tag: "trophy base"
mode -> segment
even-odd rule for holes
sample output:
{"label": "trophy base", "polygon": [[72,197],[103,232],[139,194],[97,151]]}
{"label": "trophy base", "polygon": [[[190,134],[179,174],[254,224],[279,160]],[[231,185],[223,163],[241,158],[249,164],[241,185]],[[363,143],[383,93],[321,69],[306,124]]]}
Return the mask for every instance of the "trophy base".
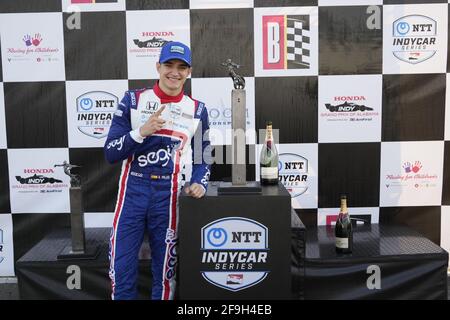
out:
{"label": "trophy base", "polygon": [[84,251],[72,251],[72,246],[70,245],[64,248],[57,257],[57,260],[79,260],[96,259],[100,251],[98,246],[86,246],[86,250]]}
{"label": "trophy base", "polygon": [[260,183],[257,181],[250,181],[252,182],[248,182],[244,185],[234,185],[230,182],[221,182],[217,190],[218,194],[221,195],[236,195],[243,194],[241,195],[256,194],[260,194],[262,193],[262,189]]}

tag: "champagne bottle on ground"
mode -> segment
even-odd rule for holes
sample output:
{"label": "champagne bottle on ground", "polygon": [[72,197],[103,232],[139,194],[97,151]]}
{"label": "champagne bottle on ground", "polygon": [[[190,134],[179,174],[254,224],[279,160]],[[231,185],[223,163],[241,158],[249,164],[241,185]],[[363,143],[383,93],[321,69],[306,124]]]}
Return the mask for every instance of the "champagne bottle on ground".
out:
{"label": "champagne bottle on ground", "polygon": [[272,122],[267,122],[265,140],[261,150],[260,157],[260,178],[261,184],[266,185],[273,185],[278,184],[279,179],[278,158],[278,152],[275,145],[273,140],[272,129]]}
{"label": "champagne bottle on ground", "polygon": [[339,215],[335,226],[336,248],[336,253],[343,253],[343,254],[352,252],[353,242],[353,233],[351,221],[348,212],[347,203],[347,199],[346,195],[341,195],[341,203]]}

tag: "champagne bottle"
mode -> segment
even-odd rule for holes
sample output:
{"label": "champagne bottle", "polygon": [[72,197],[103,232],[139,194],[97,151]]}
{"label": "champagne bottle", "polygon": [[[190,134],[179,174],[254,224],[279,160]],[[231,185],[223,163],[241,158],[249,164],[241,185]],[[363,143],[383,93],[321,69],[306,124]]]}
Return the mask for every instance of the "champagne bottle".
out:
{"label": "champagne bottle", "polygon": [[340,212],[335,226],[336,248],[336,253],[352,253],[353,239],[352,224],[348,212],[347,203],[347,199],[346,195],[341,195],[341,201]]}
{"label": "champagne bottle", "polygon": [[266,185],[273,185],[278,184],[279,179],[278,160],[278,153],[275,145],[273,141],[272,128],[272,122],[268,121],[267,123],[265,140],[261,150],[260,157],[260,178],[261,184]]}

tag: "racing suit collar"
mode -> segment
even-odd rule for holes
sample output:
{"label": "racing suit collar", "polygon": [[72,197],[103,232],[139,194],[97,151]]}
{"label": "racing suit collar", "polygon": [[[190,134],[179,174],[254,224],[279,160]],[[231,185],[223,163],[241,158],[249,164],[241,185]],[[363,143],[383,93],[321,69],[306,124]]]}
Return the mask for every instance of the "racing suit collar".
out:
{"label": "racing suit collar", "polygon": [[162,104],[175,102],[176,103],[181,101],[184,95],[184,87],[181,91],[177,96],[170,96],[163,92],[159,86],[159,82],[157,82],[153,87],[153,89],[155,93],[160,99]]}

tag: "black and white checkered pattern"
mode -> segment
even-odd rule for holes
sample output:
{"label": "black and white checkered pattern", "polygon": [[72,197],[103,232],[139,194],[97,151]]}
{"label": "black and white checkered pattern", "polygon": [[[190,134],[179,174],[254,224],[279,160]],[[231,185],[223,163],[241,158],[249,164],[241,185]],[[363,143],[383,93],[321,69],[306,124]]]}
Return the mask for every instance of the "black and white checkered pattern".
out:
{"label": "black and white checkered pattern", "polygon": [[[228,121],[231,80],[221,63],[229,58],[242,65],[238,72],[246,78],[249,128],[262,129],[268,119],[279,132],[279,149],[281,162],[296,161],[305,165],[302,170],[288,173],[305,180],[288,186],[297,194],[292,203],[306,225],[324,223],[327,215],[336,213],[341,192],[348,195],[351,213],[370,216],[372,222],[406,223],[445,248],[450,249],[450,92],[447,85],[450,72],[448,41],[449,1],[445,0],[190,0],[120,0],[80,5],[80,29],[76,28],[75,13],[67,8],[71,0],[1,0],[0,5],[0,45],[2,57],[0,69],[0,227],[3,231],[3,261],[0,265],[0,276],[14,274],[13,262],[48,230],[68,223],[68,180],[59,167],[52,167],[66,159],[81,166],[87,227],[110,225],[115,205],[120,164],[110,165],[104,159],[102,147],[105,138],[89,137],[78,130],[76,101],[92,92],[108,92],[108,100],[121,99],[124,90],[152,86],[157,77],[154,65],[158,50],[139,51],[132,40],[146,41],[156,37],[189,43],[193,53],[193,72],[185,87],[186,91],[207,104],[211,120],[218,131],[226,129],[220,124]],[[423,34],[407,34],[411,39],[436,38],[436,44],[427,48],[433,55],[417,64],[402,61],[393,54],[394,26],[401,25],[400,33],[406,30],[406,24],[422,25]],[[263,37],[265,15],[274,21],[286,20],[286,47],[278,48],[279,42]],[[62,180],[60,191],[50,192],[50,183],[37,193],[35,188],[25,189],[17,177],[28,178],[35,174]],[[231,164],[214,164],[211,179],[226,180],[231,174]],[[253,180],[259,176],[258,164],[248,164],[248,179]],[[349,103],[371,107],[370,113],[351,112]],[[254,158],[257,151],[254,141],[248,144],[248,154]],[[417,182],[399,181],[402,176],[414,177],[417,173]],[[226,160],[229,149],[224,147],[222,155]]]}
{"label": "black and white checkered pattern", "polygon": [[309,16],[287,16],[287,58],[289,66],[300,68],[308,68],[310,65],[309,59],[311,50],[309,45],[310,43],[309,26]]}

